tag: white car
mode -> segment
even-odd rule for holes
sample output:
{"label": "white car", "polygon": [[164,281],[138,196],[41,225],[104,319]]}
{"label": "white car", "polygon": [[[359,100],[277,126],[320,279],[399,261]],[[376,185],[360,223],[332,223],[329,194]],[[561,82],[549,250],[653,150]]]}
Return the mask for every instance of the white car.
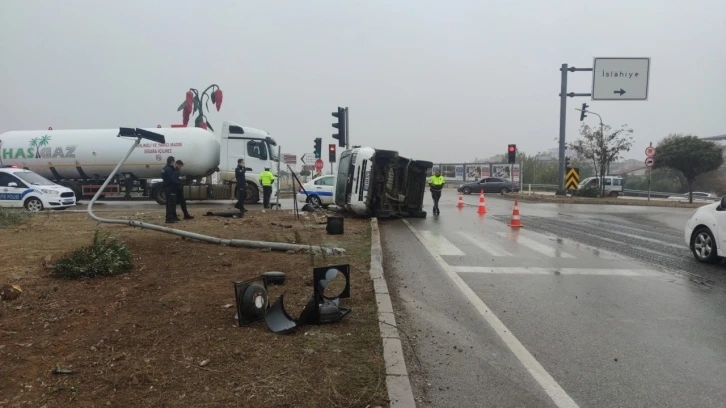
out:
{"label": "white car", "polygon": [[685,228],[684,235],[685,243],[691,249],[697,261],[705,263],[717,263],[722,257],[726,256],[726,197],[723,197],[719,202],[702,206],[696,210],[688,221]]}
{"label": "white car", "polygon": [[326,207],[334,204],[334,189],[336,176],[332,175],[324,175],[326,176],[321,176],[306,183],[300,188],[297,194],[297,201],[309,203],[318,206]]}
{"label": "white car", "polygon": [[[693,192],[693,201],[700,200],[706,200],[711,201],[716,200],[719,198],[712,194],[704,192]],[[667,197],[670,200],[684,200],[686,201],[690,198],[688,193],[683,194],[679,194]]]}
{"label": "white car", "polygon": [[75,194],[71,189],[56,184],[32,171],[13,167],[1,167],[0,172],[0,207],[23,208],[29,211],[35,212],[47,209],[62,210],[76,205]]}

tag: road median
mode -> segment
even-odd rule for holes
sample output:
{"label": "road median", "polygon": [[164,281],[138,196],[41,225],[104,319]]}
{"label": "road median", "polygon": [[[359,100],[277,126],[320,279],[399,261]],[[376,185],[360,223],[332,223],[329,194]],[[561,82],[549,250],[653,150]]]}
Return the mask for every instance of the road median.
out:
{"label": "road median", "polygon": [[[374,285],[369,271],[371,264],[371,227],[369,219],[345,219],[344,235],[327,235],[325,225],[310,216],[296,220],[290,211],[251,211],[242,219],[201,216],[175,224],[175,228],[218,237],[340,247],[347,249],[343,255],[285,252],[217,246],[172,235],[118,225],[98,225],[84,214],[57,212],[41,213],[0,229],[0,287],[6,284],[22,287],[22,294],[0,313],[0,353],[5,381],[0,381],[0,406],[8,401],[25,406],[64,406],[70,404],[88,406],[284,406],[307,407],[338,406],[388,406],[385,367]],[[350,263],[350,297],[340,303],[353,311],[335,324],[301,325],[290,335],[273,334],[263,320],[243,328],[237,325],[233,281],[251,279],[266,271],[282,271],[288,275],[283,285],[267,286],[270,305],[284,293],[284,309],[296,320],[313,294],[313,267]],[[51,277],[56,261],[91,242],[96,227],[103,234],[109,233],[130,250],[133,266],[130,271],[110,277],[74,280]],[[133,219],[164,225],[163,209],[147,211],[134,209],[103,214],[110,218]]]}

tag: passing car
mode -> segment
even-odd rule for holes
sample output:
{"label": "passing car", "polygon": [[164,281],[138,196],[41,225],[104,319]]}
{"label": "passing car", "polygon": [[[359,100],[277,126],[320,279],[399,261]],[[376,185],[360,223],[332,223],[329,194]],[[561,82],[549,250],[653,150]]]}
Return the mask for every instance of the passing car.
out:
{"label": "passing car", "polygon": [[720,261],[722,257],[726,256],[726,197],[722,197],[719,202],[705,205],[697,209],[686,223],[684,234],[685,243],[691,250],[697,261],[704,263],[716,263]]}
{"label": "passing car", "polygon": [[0,172],[0,206],[14,208],[24,208],[29,211],[36,212],[46,209],[62,210],[76,205],[75,194],[71,189],[56,184],[32,171],[13,167],[1,167]]}
{"label": "passing car", "polygon": [[[704,192],[692,192],[694,201],[698,200],[713,201],[718,200],[717,196],[713,194]],[[678,194],[667,197],[670,200],[689,201],[689,196],[688,192],[683,194]]]}
{"label": "passing car", "polygon": [[457,191],[464,194],[470,194],[475,193],[477,194],[483,191],[485,193],[498,193],[505,194],[514,191],[512,182],[499,178],[491,177],[487,177],[474,182],[462,184],[457,187]]}
{"label": "passing car", "polygon": [[326,207],[334,204],[334,189],[336,176],[332,175],[325,175],[314,179],[302,185],[297,194],[297,201],[304,202],[320,207]]}

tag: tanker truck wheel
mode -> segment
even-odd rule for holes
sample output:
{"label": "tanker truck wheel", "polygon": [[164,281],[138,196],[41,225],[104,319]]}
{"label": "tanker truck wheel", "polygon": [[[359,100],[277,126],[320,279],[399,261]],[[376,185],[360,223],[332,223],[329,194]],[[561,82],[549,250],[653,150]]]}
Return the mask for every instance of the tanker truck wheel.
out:
{"label": "tanker truck wheel", "polygon": [[151,193],[151,197],[160,205],[166,205],[166,198],[164,193],[162,187],[161,183],[157,183],[152,186]]}
{"label": "tanker truck wheel", "polygon": [[255,184],[247,181],[246,186],[246,193],[245,204],[254,204],[259,202],[260,200],[259,190]]}

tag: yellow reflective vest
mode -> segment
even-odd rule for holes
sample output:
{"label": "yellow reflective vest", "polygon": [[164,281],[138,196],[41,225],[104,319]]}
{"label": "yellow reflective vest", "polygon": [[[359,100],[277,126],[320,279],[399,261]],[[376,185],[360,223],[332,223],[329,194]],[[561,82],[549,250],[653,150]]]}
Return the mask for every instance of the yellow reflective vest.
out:
{"label": "yellow reflective vest", "polygon": [[445,183],[445,178],[441,175],[439,176],[433,175],[430,177],[429,184],[430,184],[432,188],[441,189]]}
{"label": "yellow reflective vest", "polygon": [[272,172],[266,170],[260,173],[259,180],[261,184],[263,187],[272,186],[273,183],[275,178]]}

